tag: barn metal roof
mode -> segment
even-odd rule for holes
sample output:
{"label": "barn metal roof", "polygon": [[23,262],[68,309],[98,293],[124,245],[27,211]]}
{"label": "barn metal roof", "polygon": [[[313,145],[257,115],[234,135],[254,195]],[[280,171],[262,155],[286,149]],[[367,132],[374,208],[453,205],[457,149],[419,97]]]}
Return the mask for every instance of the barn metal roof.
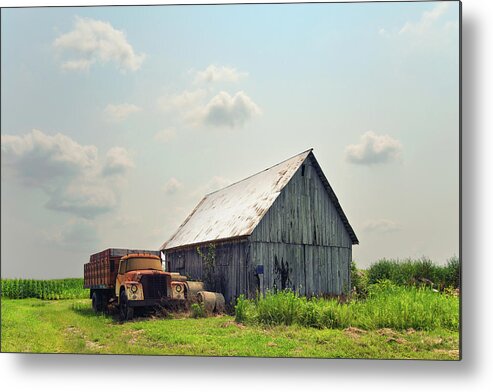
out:
{"label": "barn metal roof", "polygon": [[224,188],[206,195],[195,208],[169,240],[162,245],[160,249],[171,249],[212,242],[237,239],[251,235],[255,228],[272,205],[282,190],[305,160],[311,155],[321,178],[345,225],[354,243],[359,243],[334,193],[310,149],[284,161],[274,166]]}

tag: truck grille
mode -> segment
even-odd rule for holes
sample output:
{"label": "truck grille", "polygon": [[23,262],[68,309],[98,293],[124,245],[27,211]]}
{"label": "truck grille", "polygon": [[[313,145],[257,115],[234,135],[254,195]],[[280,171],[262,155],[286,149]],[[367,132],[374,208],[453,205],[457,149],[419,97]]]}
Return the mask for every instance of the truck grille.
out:
{"label": "truck grille", "polygon": [[159,274],[153,274],[151,275],[143,275],[141,278],[141,282],[143,287],[144,293],[144,299],[160,299],[167,296],[167,276]]}

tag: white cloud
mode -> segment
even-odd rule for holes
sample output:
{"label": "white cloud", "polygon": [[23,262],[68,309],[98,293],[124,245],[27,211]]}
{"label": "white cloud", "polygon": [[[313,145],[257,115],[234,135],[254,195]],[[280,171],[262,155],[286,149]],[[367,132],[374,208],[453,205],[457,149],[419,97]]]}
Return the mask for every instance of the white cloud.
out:
{"label": "white cloud", "polygon": [[195,79],[195,83],[212,82],[238,82],[239,80],[248,76],[248,73],[239,71],[235,68],[223,66],[219,67],[215,65],[209,65],[205,70],[196,72]]}
{"label": "white cloud", "polygon": [[176,136],[176,132],[173,128],[169,128],[157,132],[154,136],[155,140],[163,143],[167,143],[174,139]]}
{"label": "white cloud", "polygon": [[206,102],[207,92],[201,88],[196,90],[182,92],[183,93],[169,97],[161,97],[158,104],[164,109],[176,113],[193,126],[198,126],[202,125],[218,127],[235,127],[242,126],[255,116],[261,114],[261,110],[255,102],[242,91],[237,92],[233,97],[223,90]]}
{"label": "white cloud", "polygon": [[41,187],[67,177],[71,177],[81,174],[84,170],[89,170],[97,164],[97,148],[93,146],[82,146],[70,138],[60,133],[50,136],[39,130],[33,129],[32,132],[23,136],[1,135],[2,164],[7,168],[15,171],[21,181],[28,185],[39,186]]}
{"label": "white cloud", "polygon": [[398,159],[402,150],[402,146],[399,141],[387,135],[378,135],[371,131],[364,134],[361,138],[361,143],[347,146],[345,152],[347,161],[353,163],[358,164],[369,165],[389,162]]}
{"label": "white cloud", "polygon": [[[203,89],[197,89],[195,90],[186,90],[179,94],[168,96],[163,96],[158,99],[158,104],[161,109],[167,112],[172,116],[175,116],[193,126],[197,125],[200,109],[204,105],[205,99],[207,95],[207,91]],[[162,136],[166,138],[165,135]]]}
{"label": "white cloud", "polygon": [[108,120],[112,122],[119,122],[124,120],[130,115],[134,113],[138,112],[142,110],[141,108],[133,104],[125,103],[120,104],[108,104],[104,110],[105,115],[106,115]]}
{"label": "white cloud", "polygon": [[69,60],[62,63],[61,68],[65,70],[77,70],[81,71],[84,70],[88,70],[95,61],[96,60],[81,59],[79,60]]}
{"label": "white cloud", "polygon": [[187,112],[195,108],[203,101],[207,94],[206,90],[202,89],[198,89],[194,90],[187,90],[179,94],[174,95],[170,96],[166,96],[159,98],[158,103],[160,107],[164,110],[168,111],[172,111],[177,110],[183,112]]}
{"label": "white cloud", "polygon": [[67,212],[79,217],[92,218],[100,214],[113,210],[119,205],[119,195],[125,182],[125,175],[134,164],[125,148],[115,147],[109,150],[104,160],[98,159],[98,152],[96,146],[82,146],[67,136],[60,134],[52,136],[34,129],[31,133],[21,136],[1,135],[2,164],[8,177],[18,181],[24,185],[39,188],[49,197],[45,205],[49,209]]}
{"label": "white cloud", "polygon": [[95,249],[100,241],[97,227],[94,223],[85,219],[80,219],[78,218],[69,220],[68,222],[53,233],[45,235],[47,240],[56,244],[57,245],[70,250],[85,250],[88,248]]}
{"label": "white cloud", "polygon": [[119,205],[119,197],[117,189],[99,179],[88,179],[84,178],[75,180],[71,182],[64,187],[56,189],[50,194],[50,198],[45,205],[49,210],[59,211],[69,213],[79,217],[90,219],[98,215],[112,211]]}
{"label": "white cloud", "polygon": [[107,153],[105,162],[103,166],[102,171],[103,175],[118,175],[125,174],[131,169],[135,167],[134,163],[129,153],[125,148],[119,147],[112,147]]}
{"label": "white cloud", "polygon": [[169,195],[174,194],[183,187],[183,184],[178,180],[174,177],[171,177],[165,184],[162,189],[165,193]]}
{"label": "white cloud", "polygon": [[399,30],[399,35],[406,34],[414,34],[419,35],[427,32],[440,17],[446,12],[450,5],[446,2],[439,2],[434,8],[428,11],[423,12],[422,16],[418,22],[406,22],[404,26]]}
{"label": "white cloud", "polygon": [[76,17],[75,26],[73,30],[56,38],[53,44],[54,47],[64,53],[75,56],[75,58],[65,60],[61,65],[62,68],[68,70],[87,70],[96,62],[105,64],[111,61],[115,63],[120,70],[124,71],[128,70],[135,71],[140,68],[145,58],[145,54],[136,54],[133,48],[126,39],[124,32],[114,28],[110,23],[93,19]]}
{"label": "white cloud", "polygon": [[401,229],[401,225],[393,221],[385,219],[374,220],[368,221],[363,224],[363,230],[370,232],[374,232],[385,233],[397,231]]}
{"label": "white cloud", "polygon": [[[243,125],[257,115],[262,114],[259,106],[243,91],[238,91],[232,96],[226,91],[217,91],[213,86],[206,89],[200,88],[186,90],[179,94],[161,97],[157,100],[160,108],[179,117],[191,126],[206,126],[235,128]],[[231,82],[237,82],[249,74],[226,66],[219,66],[211,64],[205,70],[189,72],[194,76],[194,83]],[[157,134],[154,138],[168,140],[169,134],[164,132],[161,136]]]}
{"label": "white cloud", "polygon": [[202,110],[200,117],[202,123],[212,126],[221,127],[229,127],[233,128],[239,126],[243,126],[244,124],[255,116],[262,112],[255,102],[242,91],[237,92],[234,96],[229,95],[227,92],[221,91],[209,101],[209,102]]}

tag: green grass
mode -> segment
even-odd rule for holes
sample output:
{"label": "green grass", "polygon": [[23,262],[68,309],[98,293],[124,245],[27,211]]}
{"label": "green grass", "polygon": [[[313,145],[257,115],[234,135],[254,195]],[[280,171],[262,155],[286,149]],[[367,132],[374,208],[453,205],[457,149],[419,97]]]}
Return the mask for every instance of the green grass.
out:
{"label": "green grass", "polygon": [[1,346],[2,352],[35,352],[169,355],[295,357],[347,358],[458,359],[458,332],[440,328],[428,331],[380,329],[366,330],[351,327],[346,329],[310,328],[297,325],[244,325],[236,323],[231,315],[205,318],[176,317],[171,319],[143,318],[121,324],[108,315],[97,315],[92,312],[89,300],[72,300],[44,301],[37,299],[24,299],[16,300],[2,299],[2,335]]}
{"label": "green grass", "polygon": [[392,328],[398,330],[404,330],[410,328],[422,330],[448,329],[452,331],[458,331],[459,325],[459,300],[456,296],[435,292],[428,288],[422,287],[408,287],[396,285],[388,281],[368,286],[368,293],[367,298],[352,300],[343,304],[336,299],[308,299],[290,291],[284,291],[276,293],[269,292],[265,295],[254,300],[247,300],[243,297],[239,298],[235,307],[236,321],[249,324],[272,325],[298,325],[306,327],[325,328],[339,328],[356,327],[368,330],[374,330],[380,328]]}
{"label": "green grass", "polygon": [[1,292],[2,298],[16,299],[29,298],[35,298],[52,300],[85,298],[89,298],[89,290],[83,288],[83,278],[69,278],[67,279],[39,280],[27,279],[1,279]]}

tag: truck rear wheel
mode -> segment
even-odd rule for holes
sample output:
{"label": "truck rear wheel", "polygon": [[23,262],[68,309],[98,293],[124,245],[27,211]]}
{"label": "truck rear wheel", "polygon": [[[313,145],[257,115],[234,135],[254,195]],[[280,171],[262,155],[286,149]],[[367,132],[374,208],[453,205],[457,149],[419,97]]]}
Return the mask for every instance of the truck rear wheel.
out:
{"label": "truck rear wheel", "polygon": [[128,299],[126,294],[123,290],[120,295],[120,319],[123,321],[130,320],[133,318],[134,310],[133,308],[128,306]]}
{"label": "truck rear wheel", "polygon": [[94,291],[92,295],[92,307],[93,311],[97,313],[101,312],[102,308],[102,299],[100,293],[97,292],[99,291]]}

